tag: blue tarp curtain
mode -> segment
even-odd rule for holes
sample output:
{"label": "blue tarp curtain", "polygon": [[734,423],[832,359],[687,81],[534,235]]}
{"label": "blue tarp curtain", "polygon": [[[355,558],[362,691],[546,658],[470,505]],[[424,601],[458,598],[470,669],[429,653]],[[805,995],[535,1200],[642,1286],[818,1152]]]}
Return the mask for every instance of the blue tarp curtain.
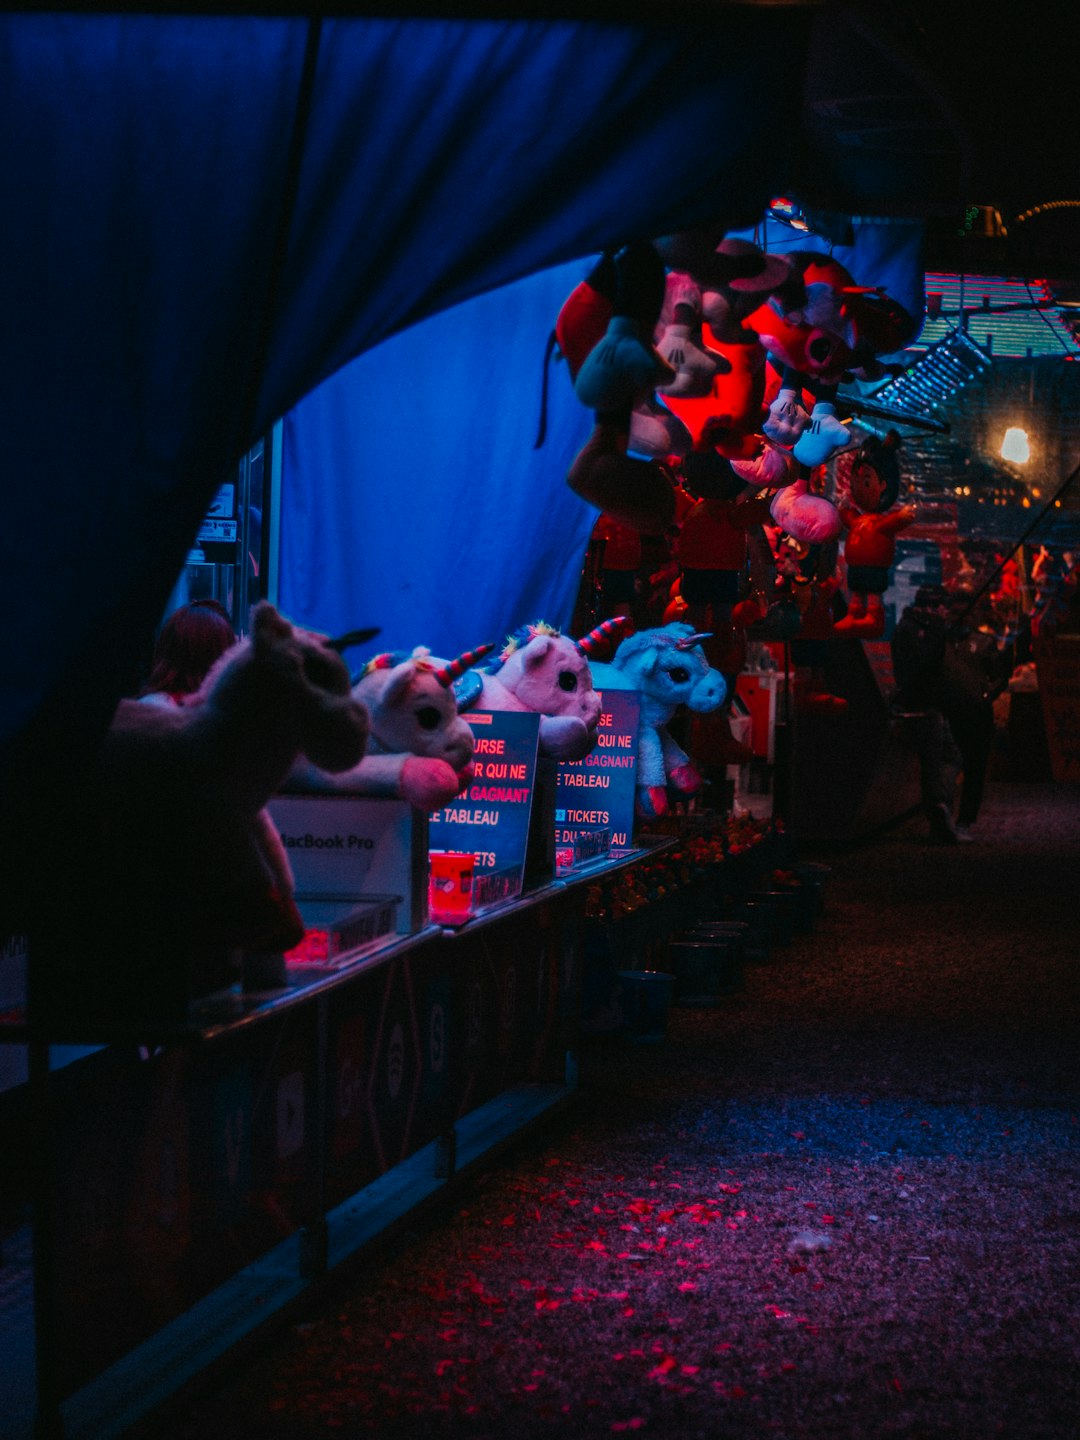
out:
{"label": "blue tarp curtain", "polygon": [[372,622],[383,626],[373,650],[426,646],[445,657],[502,637],[517,624],[538,619],[568,626],[595,511],[571,493],[564,481],[571,460],[591,429],[592,415],[576,400],[564,363],[552,361],[548,380],[547,439],[536,448],[545,344],[560,305],[588,267],[572,261],[455,307],[362,354],[285,416],[279,597],[282,611],[331,634]]}
{"label": "blue tarp curtain", "polygon": [[[50,778],[79,779],[119,697],[130,685],[211,495],[252,440],[345,362],[425,316],[628,235],[662,234],[724,211],[746,215],[787,178],[788,150],[776,138],[797,125],[808,16],[784,6],[782,30],[770,9],[725,10],[722,23],[667,18],[662,26],[586,22],[328,19],[22,13],[0,16],[0,260],[4,458],[0,539],[6,622],[0,633],[5,814],[42,811]],[[402,490],[401,513],[426,502],[423,453]],[[416,356],[400,383],[420,394],[419,375],[439,377],[442,356]],[[402,569],[419,562],[399,530],[374,542],[400,548]],[[443,425],[423,442],[450,448],[459,442]],[[513,562],[513,543],[490,557],[490,568]],[[534,370],[521,383],[532,412]]]}

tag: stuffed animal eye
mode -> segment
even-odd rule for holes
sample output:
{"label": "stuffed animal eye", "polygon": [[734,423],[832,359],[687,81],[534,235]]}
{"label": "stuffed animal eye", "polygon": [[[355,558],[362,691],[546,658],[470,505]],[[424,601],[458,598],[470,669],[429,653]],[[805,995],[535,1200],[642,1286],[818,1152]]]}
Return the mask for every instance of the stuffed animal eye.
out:
{"label": "stuffed animal eye", "polygon": [[424,706],[416,711],[416,721],[423,730],[435,730],[439,725],[441,718],[440,710],[433,706]]}
{"label": "stuffed animal eye", "polygon": [[682,667],[674,667],[669,672],[670,678],[677,684],[685,684],[690,678],[690,672],[686,669]]}
{"label": "stuffed animal eye", "polygon": [[558,681],[559,688],[564,691],[574,691],[577,687],[578,676],[572,671],[568,670],[563,670],[559,672]]}

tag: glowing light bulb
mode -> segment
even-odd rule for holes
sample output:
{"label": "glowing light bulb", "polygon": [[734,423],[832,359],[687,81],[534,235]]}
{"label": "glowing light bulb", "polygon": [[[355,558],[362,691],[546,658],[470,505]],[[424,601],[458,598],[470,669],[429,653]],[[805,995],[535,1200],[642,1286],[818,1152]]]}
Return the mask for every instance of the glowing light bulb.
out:
{"label": "glowing light bulb", "polygon": [[1030,449],[1028,437],[1026,431],[1019,427],[1008,427],[1002,442],[1000,453],[1003,458],[1017,464],[1026,463],[1030,458]]}

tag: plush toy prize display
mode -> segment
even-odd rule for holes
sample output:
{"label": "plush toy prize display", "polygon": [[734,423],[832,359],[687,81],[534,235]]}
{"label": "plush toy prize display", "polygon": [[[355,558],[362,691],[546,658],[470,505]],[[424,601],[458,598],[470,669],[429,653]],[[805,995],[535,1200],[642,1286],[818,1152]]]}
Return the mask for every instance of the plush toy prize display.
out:
{"label": "plush toy prize display", "polygon": [[766,390],[770,414],[764,425],[765,435],[790,448],[798,463],[815,468],[852,443],[851,433],[836,414],[837,388],[846,373],[870,379],[883,372],[875,357],[899,347],[912,327],[911,318],[879,288],[857,285],[851,273],[832,256],[816,251],[800,251],[788,256],[801,283],[801,297],[794,299],[790,287],[786,295],[773,295],[746,320],[747,327],[755,330],[769,356],[772,379]]}
{"label": "plush toy prize display", "polygon": [[459,706],[462,710],[529,711],[540,714],[539,753],[552,759],[572,761],[582,759],[595,748],[602,703],[595,687],[588,657],[624,633],[626,617],[613,617],[577,641],[562,634],[557,628],[541,621],[519,627],[509,636],[502,652],[484,671],[473,671],[456,685]]}
{"label": "plush toy prize display", "polygon": [[632,688],[638,692],[641,704],[637,752],[637,809],[644,818],[660,817],[669,807],[669,791],[683,799],[697,792],[702,780],[688,755],[677,745],[665,727],[681,706],[701,715],[716,710],[725,700],[726,688],[722,674],[710,667],[700,642],[704,637],[685,624],[673,623],[664,627],[639,631],[620,642],[610,665],[594,667],[602,689],[609,683],[615,688]]}
{"label": "plush toy prize display", "polygon": [[837,386],[848,368],[865,373],[874,360],[873,349],[900,333],[882,322],[895,312],[876,289],[856,285],[844,267],[820,251],[771,257],[747,240],[726,235],[716,245],[714,228],[706,228],[608,254],[565,303],[554,334],[569,363],[577,397],[595,410],[595,428],[567,474],[570,488],[608,514],[642,533],[660,533],[671,521],[671,497],[658,486],[656,465],[710,449],[736,464],[748,484],[792,492],[784,504],[784,526],[800,540],[821,544],[826,527],[838,534],[839,516],[823,513],[831,503],[799,481],[852,441],[851,432],[836,415]]}
{"label": "plush toy prize display", "polygon": [[352,694],[370,713],[369,751],[357,765],[336,774],[325,774],[315,765],[297,768],[290,777],[289,790],[339,792],[404,799],[415,808],[431,813],[452,800],[469,782],[475,740],[470,726],[459,715],[452,683],[495,648],[488,643],[449,662],[435,661],[423,646],[408,652],[385,652],[370,659],[353,682]]}
{"label": "plush toy prize display", "polygon": [[368,718],[362,701],[351,693],[349,671],[340,656],[323,638],[293,626],[266,601],[253,609],[250,635],[229,649],[213,666],[196,695],[183,707],[163,707],[122,700],[103,744],[100,769],[100,802],[104,831],[100,860],[105,896],[141,940],[156,931],[171,943],[226,946],[258,951],[286,950],[300,941],[305,930],[294,900],[291,868],[276,828],[265,807],[302,755],[327,772],[343,772],[361,760],[368,735]]}

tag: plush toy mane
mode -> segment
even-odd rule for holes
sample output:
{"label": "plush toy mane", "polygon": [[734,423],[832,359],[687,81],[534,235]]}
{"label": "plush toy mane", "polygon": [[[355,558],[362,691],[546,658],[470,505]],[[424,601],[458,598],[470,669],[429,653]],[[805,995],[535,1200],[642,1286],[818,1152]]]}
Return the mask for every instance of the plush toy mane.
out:
{"label": "plush toy mane", "polygon": [[428,647],[418,646],[411,651],[399,650],[381,653],[369,659],[353,677],[354,685],[364,678],[378,671],[391,669],[410,660],[414,661],[418,668],[434,670],[436,667],[434,663],[429,661],[430,651]]}
{"label": "plush toy mane", "polygon": [[538,636],[561,637],[561,630],[543,621],[521,625],[509,634],[502,652],[486,668],[488,674],[496,674],[515,652],[523,648]]}

